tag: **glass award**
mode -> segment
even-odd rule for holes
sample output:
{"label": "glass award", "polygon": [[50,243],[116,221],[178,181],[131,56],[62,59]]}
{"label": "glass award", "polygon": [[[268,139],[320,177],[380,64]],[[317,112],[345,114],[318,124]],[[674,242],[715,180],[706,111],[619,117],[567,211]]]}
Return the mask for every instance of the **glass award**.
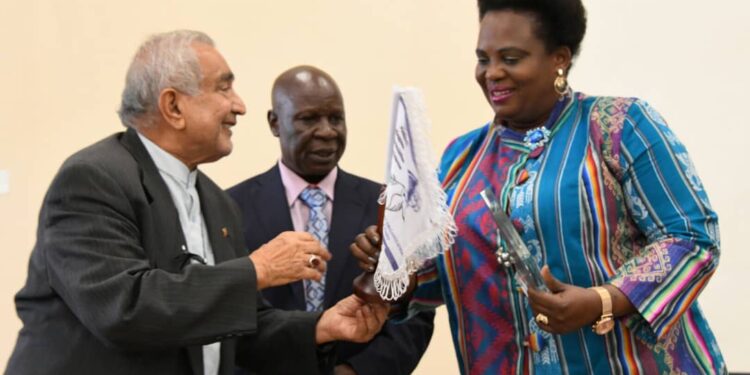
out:
{"label": "glass award", "polygon": [[549,291],[542,278],[539,267],[536,260],[530,252],[496,198],[490,187],[479,193],[490,211],[495,222],[498,228],[499,233],[503,240],[514,270],[514,276],[523,289],[524,293],[527,294],[527,288],[531,287],[538,290]]}

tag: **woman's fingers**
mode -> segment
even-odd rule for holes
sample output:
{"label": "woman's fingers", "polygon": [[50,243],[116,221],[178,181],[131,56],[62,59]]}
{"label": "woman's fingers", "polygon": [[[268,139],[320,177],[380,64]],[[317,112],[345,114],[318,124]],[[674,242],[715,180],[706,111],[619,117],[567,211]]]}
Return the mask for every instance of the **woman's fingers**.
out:
{"label": "woman's fingers", "polygon": [[365,233],[367,238],[370,242],[373,247],[378,247],[380,243],[380,237],[378,234],[377,226],[373,225],[366,228]]}

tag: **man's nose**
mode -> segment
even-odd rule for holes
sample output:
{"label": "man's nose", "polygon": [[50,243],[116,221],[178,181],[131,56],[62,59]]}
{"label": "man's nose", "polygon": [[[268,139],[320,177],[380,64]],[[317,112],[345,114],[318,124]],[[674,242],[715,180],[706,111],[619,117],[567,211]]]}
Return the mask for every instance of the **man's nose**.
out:
{"label": "man's nose", "polygon": [[232,104],[232,112],[239,115],[243,115],[246,113],[246,109],[245,105],[243,101],[239,95],[235,93],[235,97]]}
{"label": "man's nose", "polygon": [[320,122],[319,122],[316,130],[315,135],[319,137],[329,138],[336,137],[337,133],[333,126],[327,117],[322,117]]}

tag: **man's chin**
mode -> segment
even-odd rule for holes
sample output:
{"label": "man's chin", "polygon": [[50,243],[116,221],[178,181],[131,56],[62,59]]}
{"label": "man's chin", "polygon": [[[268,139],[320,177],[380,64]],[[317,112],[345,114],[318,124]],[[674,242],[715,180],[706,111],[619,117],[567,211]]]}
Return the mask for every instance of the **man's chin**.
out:
{"label": "man's chin", "polygon": [[316,183],[320,181],[327,176],[336,165],[337,164],[329,165],[331,164],[321,165],[318,164],[311,168],[307,168],[305,172],[302,176],[305,180],[309,182]]}
{"label": "man's chin", "polygon": [[232,150],[231,144],[229,147],[218,150],[215,154],[205,158],[198,164],[205,164],[215,162],[231,154]]}
{"label": "man's chin", "polygon": [[233,144],[231,140],[227,139],[225,143],[219,147],[218,153],[220,154],[219,158],[221,158],[227,156],[231,154],[233,150]]}

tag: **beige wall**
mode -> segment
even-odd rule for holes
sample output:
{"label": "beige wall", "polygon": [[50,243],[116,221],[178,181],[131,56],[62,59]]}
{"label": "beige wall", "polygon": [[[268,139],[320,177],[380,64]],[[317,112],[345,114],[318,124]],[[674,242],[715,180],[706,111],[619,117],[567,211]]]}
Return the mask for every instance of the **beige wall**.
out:
{"label": "beige wall", "polygon": [[[81,147],[121,129],[115,114],[127,64],[137,45],[150,33],[178,28],[200,29],[213,36],[238,77],[236,87],[249,109],[234,132],[235,152],[224,160],[201,168],[224,187],[267,169],[277,159],[278,149],[264,122],[272,79],[285,68],[301,63],[314,64],[330,72],[338,81],[345,95],[350,136],[348,150],[342,162],[344,169],[378,180],[382,177],[392,84],[422,87],[434,125],[432,140],[437,153],[453,137],[488,120],[491,113],[473,79],[474,52],[477,18],[474,1],[420,0],[198,1],[2,0],[0,18],[0,169],[10,172],[10,193],[0,195],[0,368],[4,367],[20,326],[12,301],[13,295],[24,283],[29,253],[33,245],[36,217],[45,189],[63,159]],[[742,340],[750,336],[748,325],[739,322],[750,316],[749,293],[740,273],[750,261],[741,236],[748,219],[750,189],[742,150],[750,133],[746,116],[749,94],[750,28],[746,21],[750,3],[738,0],[691,1],[669,0],[585,0],[589,13],[589,30],[579,60],[570,78],[575,89],[594,94],[627,95],[645,97],[666,117],[690,151],[722,222],[723,250],[722,264],[700,299],[732,371],[750,371],[750,361]],[[417,374],[457,374],[444,308],[440,309],[435,337]]]}

